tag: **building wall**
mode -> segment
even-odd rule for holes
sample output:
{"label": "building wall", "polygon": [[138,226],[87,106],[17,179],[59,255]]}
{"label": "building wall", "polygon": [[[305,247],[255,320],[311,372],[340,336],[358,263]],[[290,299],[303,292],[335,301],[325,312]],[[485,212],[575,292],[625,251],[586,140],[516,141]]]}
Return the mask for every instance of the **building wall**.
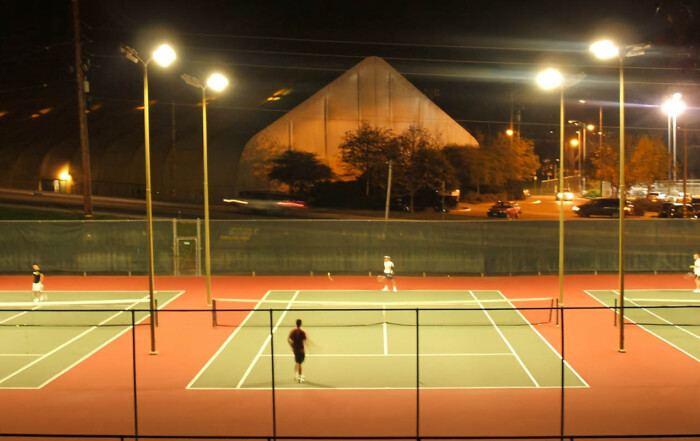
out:
{"label": "building wall", "polygon": [[237,185],[238,190],[271,188],[262,171],[261,162],[288,148],[314,153],[340,176],[343,172],[338,148],[347,132],[356,131],[363,123],[389,129],[399,134],[413,125],[421,125],[430,131],[442,145],[451,144],[477,147],[478,143],[468,132],[429,99],[384,60],[377,57],[368,57],[285,115],[254,136],[245,146],[239,169]]}

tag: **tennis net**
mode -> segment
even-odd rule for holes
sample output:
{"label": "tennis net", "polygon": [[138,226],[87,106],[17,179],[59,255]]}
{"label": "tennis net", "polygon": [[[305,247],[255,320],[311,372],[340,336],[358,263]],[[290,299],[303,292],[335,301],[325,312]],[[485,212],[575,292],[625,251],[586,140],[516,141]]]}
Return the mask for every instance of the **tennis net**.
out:
{"label": "tennis net", "polygon": [[368,326],[383,324],[411,326],[500,326],[516,326],[544,324],[551,322],[556,308],[556,298],[532,298],[528,299],[506,299],[471,301],[389,302],[323,302],[238,299],[212,299],[212,320],[214,326],[268,326],[294,327],[296,319],[301,319],[306,327],[329,327]]}
{"label": "tennis net", "polygon": [[[645,325],[670,326],[700,326],[700,299],[674,299],[652,298],[625,298],[625,317],[629,320],[630,324]],[[619,311],[619,302],[616,298],[614,301],[614,309],[616,316]]]}
{"label": "tennis net", "polygon": [[24,302],[6,302],[0,303],[0,326],[12,326],[16,327],[29,326],[91,327],[96,326],[129,326],[142,323],[150,314],[150,303],[148,298],[135,299],[60,301]]}

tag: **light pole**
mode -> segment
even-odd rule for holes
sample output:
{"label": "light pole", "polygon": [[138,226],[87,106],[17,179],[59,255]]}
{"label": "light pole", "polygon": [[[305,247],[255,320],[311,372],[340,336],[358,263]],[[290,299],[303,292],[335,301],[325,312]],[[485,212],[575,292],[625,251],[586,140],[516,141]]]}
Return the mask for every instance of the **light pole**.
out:
{"label": "light pole", "polygon": [[622,52],[611,40],[602,40],[591,44],[590,49],[598,59],[608,59],[617,57],[619,65],[619,107],[620,115],[619,119],[620,131],[620,147],[619,184],[618,188],[619,202],[619,292],[620,300],[619,323],[620,332],[619,337],[619,352],[625,352],[624,343],[624,230],[624,219],[625,195],[626,197],[624,171],[625,151],[624,136],[625,132],[624,107],[624,58],[643,55],[650,46],[648,44],[628,46],[622,48]]}
{"label": "light pole", "polygon": [[595,130],[595,126],[592,124],[586,124],[580,121],[574,120],[569,120],[568,123],[581,128],[581,130],[576,133],[582,134],[582,149],[579,156],[579,170],[582,193],[585,194],[586,188],[586,179],[585,172],[586,164],[587,146],[586,135],[587,131],[591,131]]}
{"label": "light pole", "polygon": [[146,192],[147,222],[147,234],[149,261],[149,290],[150,308],[151,354],[157,354],[155,335],[155,312],[156,308],[154,290],[154,262],[153,239],[152,201],[151,188],[150,161],[149,107],[148,92],[148,65],[151,61],[155,60],[157,64],[167,68],[176,58],[175,52],[170,46],[163,44],[156,49],[151,58],[144,60],[140,56],[136,50],[128,46],[122,45],[120,49],[130,61],[136,63],[140,62],[143,66],[144,121],[145,176]]}
{"label": "light pole", "polygon": [[[570,140],[569,143],[572,148],[576,149],[576,155],[572,159],[572,167],[574,172],[578,171],[579,177],[580,179],[581,156],[580,149],[582,144],[581,139],[581,131],[577,129],[576,133],[577,137]],[[578,164],[575,163],[578,162]],[[580,186],[580,181],[579,184]]]}
{"label": "light pole", "polygon": [[677,116],[683,112],[686,108],[686,104],[682,101],[680,93],[674,93],[670,99],[669,99],[663,104],[662,109],[668,116],[669,120],[669,152],[670,154],[672,149],[672,157],[670,163],[669,177],[672,175],[674,186],[677,179],[676,167],[677,159]]}
{"label": "light pole", "polygon": [[206,83],[202,83],[198,78],[182,73],[181,78],[189,85],[201,89],[202,93],[202,109],[203,131],[203,189],[205,225],[205,264],[207,304],[212,305],[211,290],[211,268],[210,245],[209,212],[208,173],[207,134],[206,99],[206,89],[209,88],[219,92],[226,88],[229,82],[227,78],[217,73],[210,76]]}
{"label": "light pole", "polygon": [[[541,72],[537,77],[537,82],[542,89],[549,90],[559,87],[560,97],[560,144],[559,161],[560,165],[559,170],[559,191],[563,191],[564,169],[564,94],[563,77],[559,71],[555,69],[550,68]],[[564,265],[564,230],[563,201],[559,201],[559,258],[558,262],[559,268],[559,295],[558,304],[559,308],[563,307],[563,287]]]}

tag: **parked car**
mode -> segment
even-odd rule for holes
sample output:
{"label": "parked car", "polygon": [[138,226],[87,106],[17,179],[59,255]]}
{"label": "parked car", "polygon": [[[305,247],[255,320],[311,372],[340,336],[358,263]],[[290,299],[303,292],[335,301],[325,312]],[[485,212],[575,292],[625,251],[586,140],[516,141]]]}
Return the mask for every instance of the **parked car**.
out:
{"label": "parked car", "polygon": [[647,199],[652,202],[663,201],[667,198],[665,193],[657,192],[649,192],[647,196]]}
{"label": "parked car", "polygon": [[694,206],[690,204],[686,204],[686,211],[684,217],[683,207],[683,203],[678,203],[668,202],[663,205],[658,217],[667,218],[697,218],[697,212]]}
{"label": "parked car", "polygon": [[[595,198],[597,199],[592,199],[581,205],[573,207],[573,211],[580,217],[588,217],[594,215],[602,216],[619,217],[619,208],[620,202],[618,198]],[[632,214],[634,210],[634,206],[630,202],[626,202],[624,209],[625,214]]]}
{"label": "parked car", "polygon": [[518,204],[512,201],[497,201],[487,212],[487,216],[490,217],[513,218],[518,218],[521,213],[521,209]]}

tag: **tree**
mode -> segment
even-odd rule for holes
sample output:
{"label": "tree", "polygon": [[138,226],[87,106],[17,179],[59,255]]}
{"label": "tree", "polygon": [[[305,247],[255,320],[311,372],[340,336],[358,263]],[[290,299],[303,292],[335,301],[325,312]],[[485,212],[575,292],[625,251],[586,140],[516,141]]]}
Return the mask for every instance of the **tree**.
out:
{"label": "tree", "polygon": [[[481,146],[475,153],[475,159],[472,164],[472,183],[477,186],[477,193],[480,185],[487,185],[511,188],[519,187],[522,182],[532,179],[540,166],[539,158],[534,152],[534,142],[525,138],[512,138],[503,133],[493,137],[487,138],[482,141]],[[516,193],[512,189],[508,192]]]}
{"label": "tree", "polygon": [[472,184],[472,164],[476,155],[477,148],[458,145],[447,145],[441,151],[455,172],[455,177],[459,184],[460,189],[463,189]]}
{"label": "tree", "polygon": [[650,187],[655,181],[666,178],[669,158],[668,152],[664,144],[657,137],[651,138],[645,135],[641,137],[634,148],[634,152],[631,157],[627,174],[628,182],[632,182]]}
{"label": "tree", "polygon": [[605,181],[609,181],[616,190],[619,186],[619,150],[607,144],[603,144],[595,151],[591,158],[591,162],[596,169],[595,175],[598,180]]}
{"label": "tree", "polygon": [[396,155],[396,142],[391,130],[371,126],[364,123],[356,132],[346,132],[343,141],[339,146],[341,160],[345,165],[350,175],[365,181],[365,194],[369,196],[371,186],[382,185],[381,181],[386,180],[387,161]]}
{"label": "tree", "polygon": [[288,185],[291,193],[307,193],[310,188],[317,182],[330,179],[334,176],[329,167],[319,161],[314,153],[297,151],[290,149],[273,158],[268,161],[270,166],[267,175],[272,180]]}
{"label": "tree", "polygon": [[437,191],[441,190],[446,186],[453,186],[457,182],[454,170],[440,150],[434,138],[427,129],[421,126],[411,126],[396,139],[398,150],[398,155],[395,160],[396,166],[395,181],[398,187],[404,189],[409,195],[410,205],[410,211],[414,212],[414,200],[416,192],[420,189],[426,187]]}

